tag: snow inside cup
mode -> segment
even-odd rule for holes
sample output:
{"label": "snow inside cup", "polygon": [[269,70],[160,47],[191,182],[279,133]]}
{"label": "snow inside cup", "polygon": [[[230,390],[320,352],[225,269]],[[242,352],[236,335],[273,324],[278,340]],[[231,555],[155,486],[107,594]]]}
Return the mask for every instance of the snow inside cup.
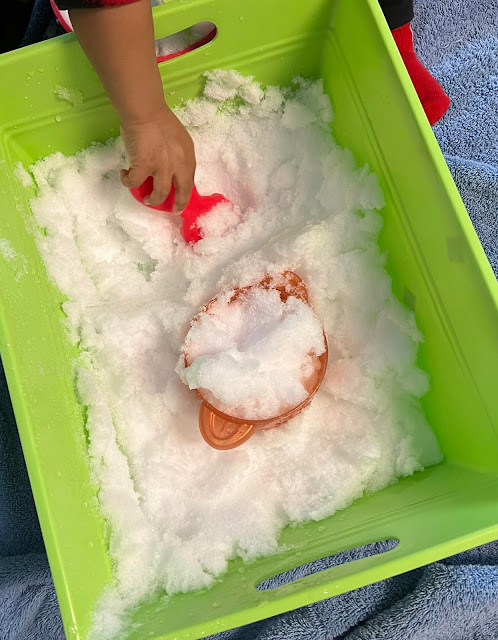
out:
{"label": "snow inside cup", "polygon": [[282,424],[299,413],[311,400],[323,380],[327,363],[327,345],[321,322],[308,304],[307,290],[300,277],[290,271],[275,277],[267,277],[257,285],[237,289],[216,297],[193,319],[183,347],[184,366],[180,373],[184,382],[197,392],[202,401],[199,416],[200,431],[207,443],[218,449],[230,449],[243,443],[258,429],[265,429]]}

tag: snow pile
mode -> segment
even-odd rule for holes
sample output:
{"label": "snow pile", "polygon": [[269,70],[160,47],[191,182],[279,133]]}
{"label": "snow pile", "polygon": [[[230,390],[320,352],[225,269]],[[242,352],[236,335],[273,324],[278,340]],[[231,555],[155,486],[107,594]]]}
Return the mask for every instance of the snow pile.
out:
{"label": "snow pile", "polygon": [[[119,171],[126,163],[120,141],[84,151],[68,159],[57,153],[30,168],[40,191],[31,206],[41,231],[36,240],[48,270],[67,299],[64,306],[70,338],[81,347],[76,383],[81,400],[88,408],[89,452],[101,508],[110,525],[115,584],[102,596],[96,615],[93,638],[105,640],[121,629],[127,610],[160,588],[170,594],[210,586],[235,555],[248,559],[277,550],[279,532],[287,523],[325,518],[367,492],[374,491],[441,459],[437,444],[417,401],[428,390],[427,376],[414,365],[420,336],[412,315],[394,298],[377,241],[383,197],[376,178],[367,167],[357,169],[351,153],[337,146],[328,132],[332,113],[320,82],[298,80],[293,89],[266,88],[234,72],[216,72],[208,75],[205,96],[177,110],[195,140],[198,165],[196,182],[200,193],[222,192],[235,206],[217,208],[206,217],[203,239],[192,248],[181,239],[178,218],[142,207],[119,183]],[[298,273],[307,285],[313,315],[296,302],[264,309],[270,324],[274,313],[286,316],[266,336],[241,343],[250,315],[234,325],[236,348],[263,361],[257,345],[268,339],[275,354],[287,338],[302,352],[321,348],[318,326],[323,324],[329,347],[329,366],[322,387],[306,410],[282,427],[256,433],[245,445],[229,451],[212,450],[200,436],[197,422],[198,400],[174,371],[192,319],[211,298],[288,270]],[[306,326],[303,344],[286,334],[286,323]],[[235,378],[250,361],[232,363]],[[223,341],[229,334],[228,324],[220,334]]]}

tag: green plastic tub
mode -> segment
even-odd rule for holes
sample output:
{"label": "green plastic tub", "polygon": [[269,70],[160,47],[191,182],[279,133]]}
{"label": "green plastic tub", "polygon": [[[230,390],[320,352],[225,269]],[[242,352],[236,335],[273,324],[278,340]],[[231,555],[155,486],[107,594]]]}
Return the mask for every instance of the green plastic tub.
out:
{"label": "green plastic tub", "polygon": [[[143,605],[133,619],[142,625],[129,631],[128,640],[193,639],[295,608],[403,572],[498,537],[498,312],[496,283],[375,0],[243,0],[173,0],[154,10],[157,38],[170,34],[207,19],[217,24],[217,38],[200,49],[160,65],[166,93],[171,102],[200,95],[207,68],[235,68],[267,84],[288,84],[295,75],[322,77],[335,109],[334,136],[379,174],[386,199],[381,246],[388,251],[388,267],[397,296],[414,311],[426,339],[420,350],[420,365],[431,374],[431,390],[424,400],[424,409],[437,434],[445,462],[353,504],[328,520],[285,530],[280,538],[293,549],[245,566],[234,560],[227,574],[213,588]],[[58,150],[70,155],[96,140],[102,141],[118,133],[118,121],[73,35],[0,56],[0,238],[9,240],[19,257],[0,261],[1,350],[36,503],[68,639],[86,639],[94,604],[112,575],[105,524],[95,505],[96,488],[90,484],[83,415],[73,384],[72,361],[76,353],[62,329],[61,296],[48,279],[31,235],[29,201],[35,192],[12,178],[16,162],[27,164]],[[268,577],[335,552],[385,539],[400,540],[395,550],[323,571],[270,591],[258,591],[254,586]],[[75,107],[53,95],[56,84],[83,94],[83,104]]]}

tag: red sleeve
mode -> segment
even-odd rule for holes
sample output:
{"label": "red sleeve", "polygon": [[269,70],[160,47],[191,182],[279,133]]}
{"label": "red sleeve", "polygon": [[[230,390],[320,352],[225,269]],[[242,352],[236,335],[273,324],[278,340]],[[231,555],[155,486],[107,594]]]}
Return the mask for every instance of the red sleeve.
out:
{"label": "red sleeve", "polygon": [[56,0],[56,3],[60,11],[65,10],[77,8],[91,8],[109,6],[114,6],[118,5],[127,4],[138,0]]}

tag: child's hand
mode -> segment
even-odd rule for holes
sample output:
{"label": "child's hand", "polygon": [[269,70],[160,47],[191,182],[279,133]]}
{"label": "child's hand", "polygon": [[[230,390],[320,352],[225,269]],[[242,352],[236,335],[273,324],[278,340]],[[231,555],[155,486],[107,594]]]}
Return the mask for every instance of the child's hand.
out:
{"label": "child's hand", "polygon": [[146,204],[159,205],[167,198],[173,182],[175,189],[175,201],[173,213],[181,213],[188,203],[193,184],[196,163],[193,143],[189,134],[171,110],[165,106],[152,119],[142,122],[121,123],[121,131],[125,146],[128,153],[130,169],[121,171],[121,181],[126,188],[139,187],[149,176],[153,176],[154,184],[153,191],[146,200]]}
{"label": "child's hand", "polygon": [[161,79],[156,59],[152,13],[150,0],[139,0],[130,4],[117,3],[113,6],[74,9],[69,12],[78,39],[98,74],[121,120],[123,138],[129,156],[130,168],[122,172],[121,179],[125,187],[139,187],[150,174],[154,180],[154,187],[147,204],[157,205],[162,203],[170,193],[172,181],[175,187],[174,213],[182,212],[188,202],[194,179],[195,165],[194,147],[190,136],[165,102]]}

